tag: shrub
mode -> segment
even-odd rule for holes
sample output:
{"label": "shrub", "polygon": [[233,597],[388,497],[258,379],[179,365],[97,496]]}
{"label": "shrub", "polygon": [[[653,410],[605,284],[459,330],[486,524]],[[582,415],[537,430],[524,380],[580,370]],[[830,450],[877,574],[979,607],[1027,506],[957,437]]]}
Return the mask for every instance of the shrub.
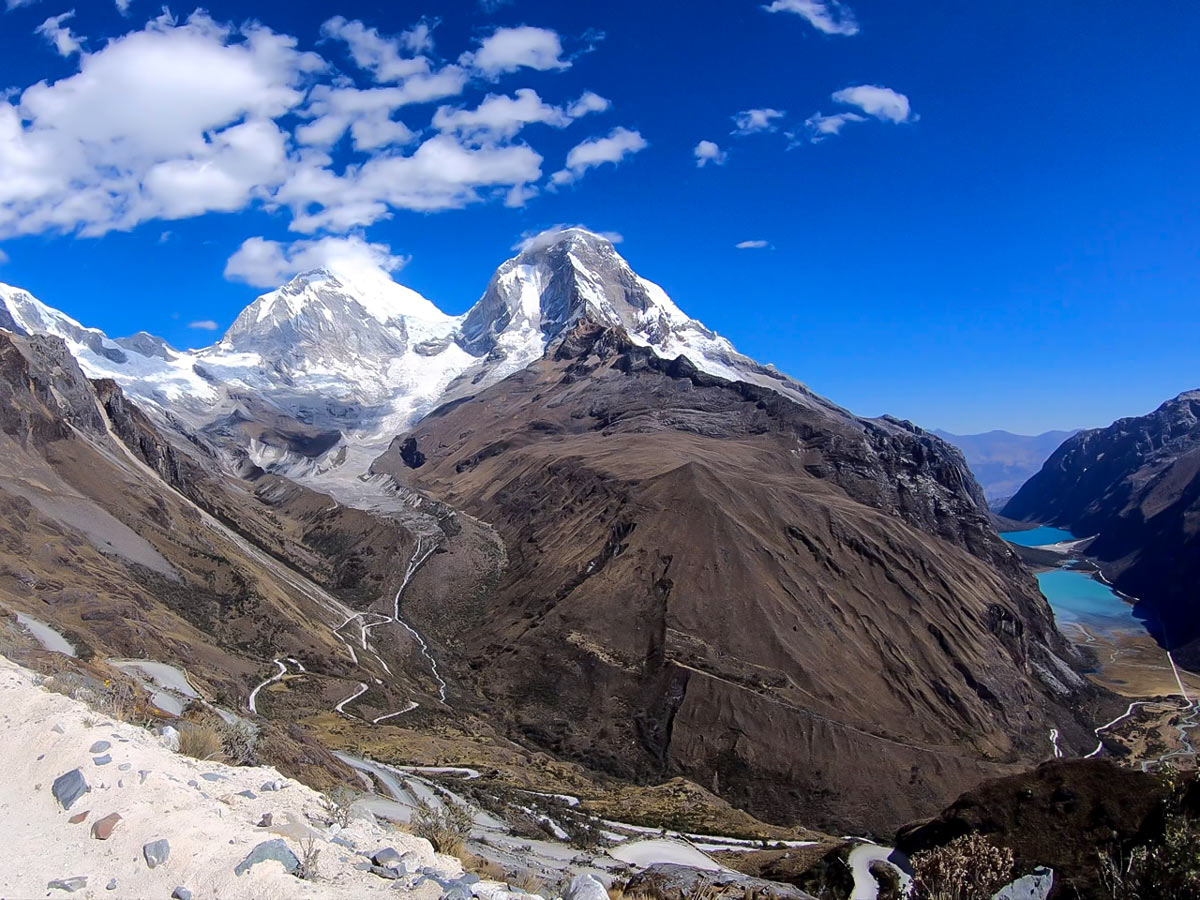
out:
{"label": "shrub", "polygon": [[352,806],[359,798],[358,792],[345,785],[339,785],[330,792],[322,797],[322,804],[328,824],[347,828],[352,817]]}
{"label": "shrub", "polygon": [[316,880],[318,876],[318,863],[320,851],[316,836],[310,833],[299,841],[299,864],[295,873],[296,877],[306,880]]}
{"label": "shrub", "polygon": [[1100,854],[1100,879],[1112,900],[1192,900],[1200,895],[1200,823],[1179,809],[1178,797],[1172,800],[1165,818],[1162,840],[1134,848],[1126,855],[1118,849],[1107,854]]}
{"label": "shrub", "polygon": [[971,833],[933,850],[914,854],[911,861],[914,873],[912,897],[916,900],[989,900],[995,892],[1012,880],[1014,863],[1010,849],[997,847],[979,834]]}
{"label": "shrub", "polygon": [[413,830],[417,835],[430,841],[436,852],[457,856],[462,856],[473,823],[473,814],[470,809],[453,802],[444,804],[437,810],[424,800],[419,800],[411,822]]}
{"label": "shrub", "polygon": [[221,742],[225,756],[231,764],[241,766],[254,764],[256,757],[257,732],[248,722],[236,720],[232,723],[223,723],[220,729]]}
{"label": "shrub", "polygon": [[223,752],[222,735],[216,728],[208,724],[188,723],[181,726],[179,730],[179,753],[199,760],[208,761],[220,760]]}

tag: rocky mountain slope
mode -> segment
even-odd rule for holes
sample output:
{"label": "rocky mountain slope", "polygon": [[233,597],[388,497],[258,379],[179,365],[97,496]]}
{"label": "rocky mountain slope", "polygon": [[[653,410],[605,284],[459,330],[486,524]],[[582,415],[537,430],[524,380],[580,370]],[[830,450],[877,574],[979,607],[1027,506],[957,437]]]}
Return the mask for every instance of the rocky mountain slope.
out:
{"label": "rocky mountain slope", "polygon": [[[1032,579],[990,525],[983,496],[956,449],[903,421],[859,419],[784,375],[744,357],[636,273],[604,238],[573,228],[529,245],[498,270],[478,304],[462,318],[447,317],[408,290],[358,273],[310,272],[253,303],[216,346],[183,353],[147,335],[113,341],[12,288],[3,288],[7,444],[20,464],[9,479],[1,600],[62,626],[97,653],[175,661],[202,672],[205,691],[271,719],[303,721],[326,740],[398,748],[462,746],[468,734],[478,755],[553,753],[576,777],[645,784],[680,775],[771,821],[882,831],[939,807],[974,781],[1048,756],[1053,733],[1065,750],[1092,746],[1078,710],[1092,701]],[[60,528],[44,554],[26,536]],[[64,496],[88,516],[60,512]]]}
{"label": "rocky mountain slope", "polygon": [[908,819],[984,776],[1045,755],[1049,727],[1079,741],[1083,735],[1068,709],[1082,686],[1033,580],[989,526],[982,499],[956,450],[904,422],[864,420],[791,401],[769,389],[707,375],[683,358],[666,362],[618,329],[582,319],[546,357],[489,389],[434,411],[373,467],[491,524],[508,554],[483,602],[464,604],[440,638],[452,646],[456,673],[477,684],[486,704],[538,745],[625,777],[646,779],[681,773],[763,817],[784,822],[799,814],[831,825],[880,827]]}
{"label": "rocky mountain slope", "polygon": [[1185,650],[1179,657],[1194,665],[1200,662],[1200,531],[1200,392],[1185,392],[1147,415],[1120,419],[1106,428],[1083,431],[1065,442],[1002,510],[1006,517],[1061,526],[1081,537],[1096,536],[1087,546],[1087,554],[1101,562],[1104,575],[1125,593],[1146,601],[1152,622],[1166,646]]}
{"label": "rocky mountain slope", "polygon": [[[103,718],[84,704],[39,687],[36,674],[0,656],[0,694],[7,723],[0,736],[8,776],[0,782],[0,819],[6,826],[6,863],[0,870],[0,892],[13,897],[58,896],[79,892],[85,897],[357,898],[378,895],[394,897],[399,886],[410,896],[437,898],[453,887],[486,900],[510,897],[499,883],[464,882],[461,861],[433,853],[429,842],[355,815],[345,828],[329,825],[322,795],[265,767],[233,767],[179,756],[144,728]],[[384,879],[370,872],[370,855],[390,847],[400,860],[400,877]],[[318,851],[314,871],[306,881],[297,876],[306,840]]]}
{"label": "rocky mountain slope", "polygon": [[990,504],[1001,505],[1013,496],[1028,479],[1038,471],[1046,460],[1074,431],[1048,431],[1035,436],[1020,435],[1001,430],[995,430],[979,434],[959,435],[936,429],[932,433],[960,449]]}

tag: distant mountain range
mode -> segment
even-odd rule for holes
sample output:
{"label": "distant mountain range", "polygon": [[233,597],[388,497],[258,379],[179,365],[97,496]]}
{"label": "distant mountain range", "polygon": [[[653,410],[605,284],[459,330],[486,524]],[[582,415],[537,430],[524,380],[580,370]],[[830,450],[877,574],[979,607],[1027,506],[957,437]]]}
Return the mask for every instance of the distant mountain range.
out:
{"label": "distant mountain range", "polygon": [[1032,577],[990,524],[984,496],[958,450],[934,435],[894,418],[862,419],[737,351],[631,268],[606,238],[574,228],[533,243],[499,267],[474,308],[457,318],[377,273],[313,270],[254,301],[214,346],[181,352],[147,333],[115,341],[14,288],[0,286],[0,448],[9,464],[0,495],[0,602],[64,629],[93,657],[147,657],[185,667],[201,688],[246,711],[260,681],[253,713],[285,722],[325,723],[337,746],[384,747],[404,728],[472,735],[469,749],[531,747],[606,778],[645,785],[681,775],[764,819],[880,831],[936,810],[976,781],[1044,759],[1052,734],[1066,751],[1091,747],[1082,701],[1091,694]]}
{"label": "distant mountain range", "polygon": [[957,447],[962,451],[973,474],[983,489],[990,504],[997,504],[1013,496],[1025,481],[1038,471],[1047,458],[1068,438],[1078,430],[1050,431],[1034,436],[1020,435],[1001,430],[969,435],[957,435],[937,428],[933,433]]}
{"label": "distant mountain range", "polygon": [[1153,625],[1166,645],[1184,651],[1190,665],[1200,664],[1200,390],[1192,390],[1166,402],[1150,414],[1120,419],[1105,428],[1083,431],[1066,441],[1005,506],[1001,513],[1010,518],[1061,526],[1081,537],[1095,537],[1085,552],[1101,562],[1105,576],[1125,593],[1144,600],[1156,613]]}

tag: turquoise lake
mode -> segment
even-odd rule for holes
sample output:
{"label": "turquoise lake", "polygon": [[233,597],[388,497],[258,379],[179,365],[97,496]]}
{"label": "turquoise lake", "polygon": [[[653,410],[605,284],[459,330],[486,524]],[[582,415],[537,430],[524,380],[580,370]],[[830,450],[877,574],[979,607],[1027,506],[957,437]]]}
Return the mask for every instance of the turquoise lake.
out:
{"label": "turquoise lake", "polygon": [[[1134,614],[1135,608],[1103,583],[1091,577],[1089,573],[1066,569],[1057,569],[1036,575],[1041,590],[1052,608],[1057,624],[1061,627],[1073,624],[1083,626],[1093,633],[1108,634],[1116,632],[1146,632],[1148,623]],[[1032,530],[1002,533],[1001,537],[1013,544],[1036,547],[1075,539],[1074,535],[1062,529],[1043,526]]]}
{"label": "turquoise lake", "polygon": [[1045,526],[1041,526],[1031,530],[1000,533],[1001,537],[1011,543],[1028,547],[1034,547],[1047,545],[1065,541],[1076,540],[1075,536],[1068,531],[1062,529]]}
{"label": "turquoise lake", "polygon": [[1134,606],[1125,601],[1108,587],[1083,572],[1067,570],[1054,570],[1036,575],[1040,588],[1051,606],[1059,627],[1071,624],[1081,625],[1094,632],[1110,633],[1119,631],[1128,632],[1145,632],[1146,623],[1134,615]]}

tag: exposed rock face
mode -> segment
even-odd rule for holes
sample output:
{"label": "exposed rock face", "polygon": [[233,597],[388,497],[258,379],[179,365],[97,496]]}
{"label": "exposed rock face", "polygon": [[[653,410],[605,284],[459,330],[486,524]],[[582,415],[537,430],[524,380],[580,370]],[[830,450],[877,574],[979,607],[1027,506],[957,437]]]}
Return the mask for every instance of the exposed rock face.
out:
{"label": "exposed rock face", "polygon": [[[979,778],[1045,755],[1052,725],[1082,747],[1086,735],[1065,708],[1083,683],[1060,658],[1068,652],[1032,579],[989,525],[983,499],[957,451],[905,422],[854,419],[831,405],[800,405],[771,390],[706,375],[684,359],[664,360],[617,330],[583,319],[539,362],[490,389],[432,413],[374,466],[492,525],[502,537],[508,560],[493,591],[439,636],[453,647],[457,677],[475,681],[496,715],[510,715],[514,728],[542,746],[623,776],[648,779],[683,773],[741,806],[773,820],[885,829],[933,809]],[[406,448],[424,453],[425,464],[414,470],[402,458]]]}
{"label": "exposed rock face", "polygon": [[1106,428],[1081,432],[1064,443],[1006,506],[1004,516],[1062,526],[1081,537],[1096,536],[1087,548],[1087,554],[1101,561],[1104,574],[1122,591],[1146,602],[1161,641],[1169,647],[1186,651],[1179,656],[1193,666],[1200,663],[1200,512],[1200,392],[1185,392],[1146,416],[1121,419]]}

